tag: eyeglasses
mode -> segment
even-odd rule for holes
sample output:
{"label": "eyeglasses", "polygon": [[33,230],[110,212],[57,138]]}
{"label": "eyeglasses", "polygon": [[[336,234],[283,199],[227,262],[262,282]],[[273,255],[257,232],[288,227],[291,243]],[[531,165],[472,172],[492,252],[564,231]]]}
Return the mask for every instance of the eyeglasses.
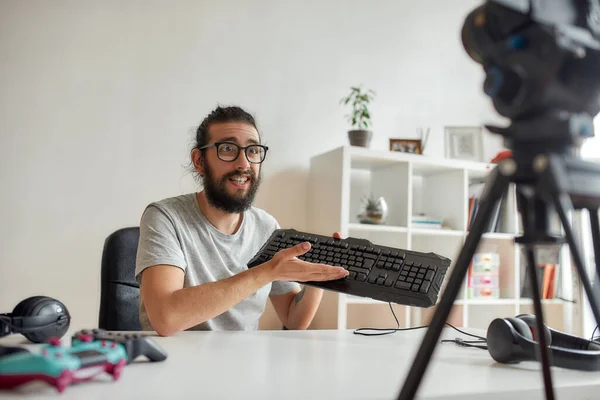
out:
{"label": "eyeglasses", "polygon": [[217,151],[217,155],[220,160],[227,162],[232,162],[236,160],[239,155],[240,150],[244,150],[247,159],[250,163],[259,164],[264,161],[268,148],[267,146],[255,144],[249,145],[245,147],[238,146],[237,144],[229,142],[215,142],[199,148],[201,150],[212,147],[216,147]]}

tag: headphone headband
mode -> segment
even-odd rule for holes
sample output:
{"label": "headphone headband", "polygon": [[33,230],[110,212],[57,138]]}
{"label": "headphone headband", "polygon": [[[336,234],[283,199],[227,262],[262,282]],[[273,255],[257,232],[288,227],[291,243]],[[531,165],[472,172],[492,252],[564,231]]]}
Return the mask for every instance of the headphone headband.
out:
{"label": "headphone headband", "polygon": [[[502,363],[517,363],[523,361],[540,361],[537,350],[539,345],[534,339],[533,332],[535,332],[535,317],[527,315],[514,318],[498,318],[492,321],[488,329],[487,336],[488,351],[495,360]],[[546,334],[549,339],[550,361],[551,365],[569,369],[592,371],[600,371],[600,344],[575,336],[546,327]]]}
{"label": "headphone headband", "polygon": [[[54,315],[50,314],[48,315],[26,316],[18,316],[14,317],[10,314],[0,314],[0,320],[0,321],[4,320],[3,326],[7,330],[16,333],[25,333],[31,331],[38,330],[44,327],[56,324],[62,325],[69,322],[70,318],[64,314],[60,315]],[[7,318],[1,318],[5,316]]]}

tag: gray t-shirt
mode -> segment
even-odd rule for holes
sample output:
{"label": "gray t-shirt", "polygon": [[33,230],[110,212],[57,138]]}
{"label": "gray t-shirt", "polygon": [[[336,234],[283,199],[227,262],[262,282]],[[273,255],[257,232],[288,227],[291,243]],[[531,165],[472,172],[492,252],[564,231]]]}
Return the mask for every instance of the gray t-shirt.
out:
{"label": "gray t-shirt", "polygon": [[[226,234],[216,229],[205,217],[200,210],[195,193],[190,193],[152,203],[144,210],[140,224],[140,237],[137,255],[135,277],[141,285],[141,272],[148,267],[161,264],[173,265],[182,269],[185,273],[184,288],[220,280],[230,277],[248,269],[247,264],[269,237],[279,226],[275,218],[263,210],[252,206],[243,215],[241,226],[234,235]],[[189,330],[258,330],[259,317],[263,314],[269,294],[284,294],[298,287],[297,282],[277,281],[262,288],[227,311],[210,320],[193,327]],[[140,322],[143,330],[153,330],[146,313],[142,296],[140,295]]]}

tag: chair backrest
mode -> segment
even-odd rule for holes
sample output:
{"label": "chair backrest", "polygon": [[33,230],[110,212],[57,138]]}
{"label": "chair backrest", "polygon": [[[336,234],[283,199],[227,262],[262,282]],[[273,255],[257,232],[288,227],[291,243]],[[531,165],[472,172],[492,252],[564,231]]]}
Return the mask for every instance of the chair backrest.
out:
{"label": "chair backrest", "polygon": [[139,227],[128,227],[116,231],[106,238],[102,255],[101,270],[101,292],[99,318],[99,328],[109,330],[133,331],[142,329],[139,320],[139,286],[135,278],[136,257],[139,238]]}

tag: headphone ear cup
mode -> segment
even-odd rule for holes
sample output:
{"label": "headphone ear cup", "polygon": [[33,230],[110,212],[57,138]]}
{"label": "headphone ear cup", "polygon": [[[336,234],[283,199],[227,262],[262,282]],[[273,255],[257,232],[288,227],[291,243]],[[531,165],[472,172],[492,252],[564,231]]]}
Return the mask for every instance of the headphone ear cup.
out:
{"label": "headphone ear cup", "polygon": [[532,333],[528,324],[524,322],[524,321],[517,318],[506,318],[506,320],[510,322],[514,329],[520,334],[527,339],[533,341],[533,338]]}
{"label": "headphone ear cup", "polygon": [[[45,343],[52,337],[63,337],[70,325],[70,316],[65,306],[58,300],[45,296],[34,296],[20,302],[15,308],[13,312],[13,317],[23,317],[23,324],[21,329],[15,330],[16,333],[20,333],[33,343]],[[28,317],[40,317],[47,316],[54,317],[54,322],[44,324],[37,326],[26,321]],[[63,322],[61,323],[56,320],[63,316]]]}
{"label": "headphone ear cup", "polygon": [[[527,331],[524,327],[528,329],[526,325],[523,321],[514,322],[509,318],[495,318],[488,327],[487,336],[487,343],[488,351],[494,360],[501,363],[516,363],[524,360],[529,359],[529,354],[520,344],[517,335],[527,337]],[[522,329],[525,333],[520,333]]]}
{"label": "headphone ear cup", "polygon": [[[530,314],[521,314],[515,318],[522,321],[527,324],[532,335],[537,331],[537,321],[535,316]],[[546,342],[548,346],[552,344],[552,335],[549,328],[544,325],[544,333],[546,336]],[[531,339],[538,342],[537,338]]]}
{"label": "headphone ear cup", "polygon": [[12,313],[12,317],[23,317],[30,316],[31,305],[35,303],[39,300],[44,298],[46,296],[33,296],[23,300],[16,305]]}

